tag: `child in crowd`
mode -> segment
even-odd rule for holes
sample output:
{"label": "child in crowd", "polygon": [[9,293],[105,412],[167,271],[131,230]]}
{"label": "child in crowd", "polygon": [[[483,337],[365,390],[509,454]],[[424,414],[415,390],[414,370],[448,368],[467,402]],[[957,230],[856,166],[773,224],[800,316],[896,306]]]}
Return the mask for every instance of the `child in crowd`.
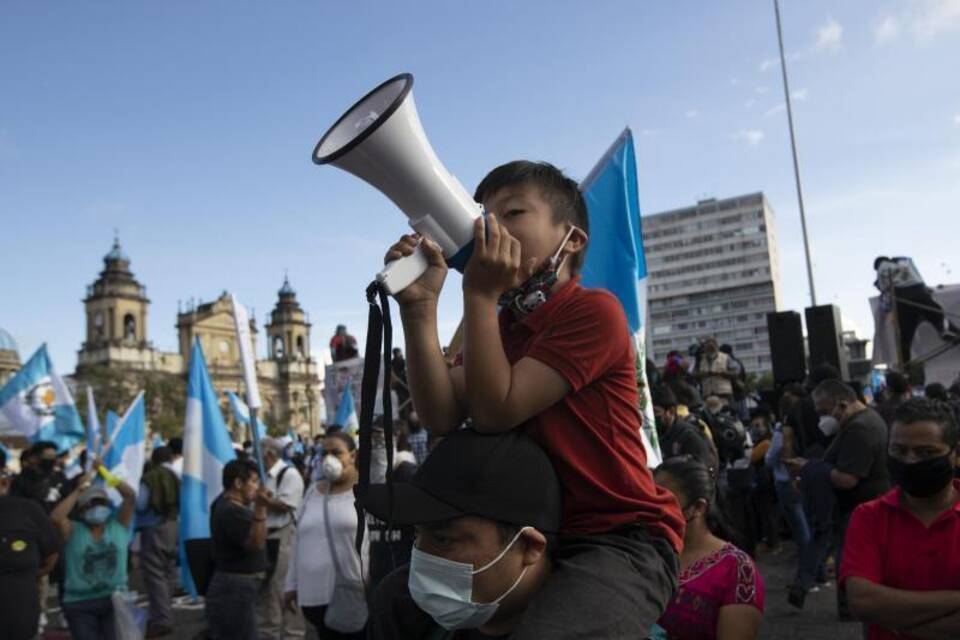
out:
{"label": "child in crowd", "polygon": [[[589,233],[586,205],[576,183],[551,164],[517,161],[493,169],[479,185],[474,197],[485,206],[487,217],[476,220],[474,252],[464,272],[464,349],[451,368],[444,359],[437,330],[437,302],[448,269],[437,245],[422,240],[431,267],[418,281],[397,295],[406,341],[408,383],[421,423],[436,436],[458,428],[466,421],[478,432],[494,433],[522,427],[549,454],[563,487],[563,516],[552,576],[529,608],[512,638],[643,638],[665,608],[675,588],[685,523],[675,496],[655,485],[641,440],[633,347],[624,312],[616,297],[604,291],[582,287],[578,281]],[[411,254],[422,239],[406,235],[387,253],[387,261]]]}

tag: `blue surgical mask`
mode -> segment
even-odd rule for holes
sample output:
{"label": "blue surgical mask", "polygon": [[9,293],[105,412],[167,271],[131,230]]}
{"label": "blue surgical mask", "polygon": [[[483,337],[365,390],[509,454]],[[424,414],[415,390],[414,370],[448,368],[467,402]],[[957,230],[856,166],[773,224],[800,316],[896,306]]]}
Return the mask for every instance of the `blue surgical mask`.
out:
{"label": "blue surgical mask", "polygon": [[501,560],[527,527],[519,531],[513,539],[494,560],[475,571],[472,564],[456,562],[420,551],[414,544],[411,558],[408,585],[412,597],[416,604],[446,630],[478,628],[488,622],[496,612],[500,602],[510,594],[520,583],[527,570],[526,566],[511,587],[491,603],[473,603],[473,576],[487,570]]}
{"label": "blue surgical mask", "polygon": [[104,524],[108,519],[110,517],[111,511],[110,507],[103,505],[96,505],[86,510],[83,515],[83,518],[86,523],[93,526]]}

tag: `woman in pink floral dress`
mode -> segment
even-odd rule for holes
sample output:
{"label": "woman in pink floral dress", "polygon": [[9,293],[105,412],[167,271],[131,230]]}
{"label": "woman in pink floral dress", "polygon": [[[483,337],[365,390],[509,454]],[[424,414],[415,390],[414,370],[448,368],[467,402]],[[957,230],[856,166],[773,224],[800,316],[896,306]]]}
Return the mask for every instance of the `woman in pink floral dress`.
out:
{"label": "woman in pink floral dress", "polygon": [[673,492],[680,502],[687,525],[677,590],[658,624],[663,629],[660,636],[675,640],[751,640],[756,639],[762,616],[764,600],[763,581],[752,559],[737,547],[719,537],[719,520],[715,512],[715,484],[707,467],[689,456],[667,459],[654,473],[657,483]]}

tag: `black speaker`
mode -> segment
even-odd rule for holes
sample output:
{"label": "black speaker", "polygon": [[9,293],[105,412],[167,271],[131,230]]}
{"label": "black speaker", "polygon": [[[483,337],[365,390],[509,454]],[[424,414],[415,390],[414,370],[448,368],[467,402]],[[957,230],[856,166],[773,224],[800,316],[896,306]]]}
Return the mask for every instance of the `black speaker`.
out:
{"label": "black speaker", "polygon": [[829,364],[837,368],[843,380],[849,379],[847,352],[842,343],[842,326],[839,308],[834,305],[820,305],[806,308],[805,313],[810,358],[809,365],[811,369],[821,364]]}
{"label": "black speaker", "polygon": [[802,382],[806,375],[805,358],[801,315],[794,311],[784,311],[767,313],[767,323],[774,381],[776,386],[791,382]]}

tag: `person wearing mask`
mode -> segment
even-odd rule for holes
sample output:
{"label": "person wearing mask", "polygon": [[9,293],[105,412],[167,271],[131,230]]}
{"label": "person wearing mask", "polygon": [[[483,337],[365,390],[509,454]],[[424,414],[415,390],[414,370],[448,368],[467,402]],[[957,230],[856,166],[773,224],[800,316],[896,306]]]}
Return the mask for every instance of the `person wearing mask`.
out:
{"label": "person wearing mask", "polygon": [[25,451],[21,458],[22,469],[20,474],[14,479],[9,494],[37,501],[49,513],[63,498],[67,492],[68,480],[62,472],[57,469],[57,449],[55,443],[48,441],[40,441]]}
{"label": "person wearing mask", "polygon": [[748,555],[726,540],[729,535],[716,508],[716,485],[708,469],[699,461],[689,456],[666,459],[655,471],[655,481],[675,495],[680,502],[686,522],[683,550],[680,556],[680,571],[677,590],[657,624],[663,630],[653,638],[681,638],[685,640],[751,640],[757,638],[764,606],[764,582],[752,559]]}
{"label": "person wearing mask", "polygon": [[821,459],[836,434],[826,434],[820,428],[820,419],[810,393],[824,380],[840,380],[840,373],[836,368],[828,364],[822,364],[812,368],[808,375],[804,389],[805,394],[796,396],[801,390],[788,385],[786,392],[797,398],[784,416],[785,458],[801,456],[807,459]]}
{"label": "person wearing mask", "polygon": [[286,638],[303,638],[305,633],[305,620],[298,610],[287,610],[284,604],[284,583],[292,555],[293,540],[296,534],[296,522],[294,516],[301,504],[304,492],[303,478],[296,467],[284,461],[283,454],[287,444],[284,440],[267,437],[261,440],[261,449],[266,476],[265,487],[271,496],[267,501],[267,528],[268,582],[259,595],[257,605],[257,617],[262,637],[268,640],[282,640]]}
{"label": "person wearing mask", "polygon": [[[821,422],[820,427],[822,432],[836,435],[819,466],[832,487],[836,498],[836,508],[833,520],[832,544],[836,566],[841,566],[846,532],[853,511],[858,505],[872,500],[888,490],[889,484],[887,465],[887,425],[877,412],[861,403],[852,389],[841,380],[828,380],[819,384],[813,391],[813,400]],[[839,617],[844,620],[849,617],[844,589],[840,588],[837,592]],[[808,462],[805,458],[793,458],[785,462],[794,474],[801,474]]]}
{"label": "person wearing mask", "polygon": [[652,401],[661,451],[664,459],[682,455],[691,455],[708,466],[714,463],[715,459],[706,438],[697,427],[682,419],[677,416],[677,400],[671,389],[664,384],[654,389],[652,396]]}
{"label": "person wearing mask", "polygon": [[780,548],[779,529],[780,524],[776,493],[772,471],[765,465],[765,458],[772,445],[772,417],[768,407],[760,406],[749,412],[751,416],[749,430],[753,446],[750,456],[750,463],[754,472],[754,480],[752,498],[755,520],[754,527],[758,539],[766,544],[766,550],[770,552],[778,552]]}
{"label": "person wearing mask", "polygon": [[[115,591],[127,589],[128,548],[131,536],[130,530],[135,508],[135,493],[129,485],[121,481],[115,487],[123,499],[119,510],[114,509],[106,490],[101,484],[92,484],[99,466],[98,460],[91,470],[83,474],[76,489],[57,505],[51,516],[64,541],[65,579],[61,603],[72,637],[76,640],[112,640],[116,637],[111,596]],[[76,506],[78,520],[71,520],[69,516]]]}
{"label": "person wearing mask", "polygon": [[176,475],[168,466],[172,459],[172,452],[169,447],[159,447],[152,452],[150,463],[143,475],[137,498],[137,528],[140,533],[140,559],[144,585],[149,601],[149,614],[145,637],[152,638],[170,634],[173,630],[173,614],[171,604],[171,586],[174,582],[178,549],[177,545],[179,502],[179,482]]}
{"label": "person wearing mask", "polygon": [[265,549],[267,534],[267,509],[271,501],[268,491],[260,485],[256,463],[248,460],[232,460],[223,467],[222,478],[223,493],[213,503],[210,517],[214,572],[205,595],[208,634],[214,640],[254,640],[258,638],[256,612],[257,595],[266,576],[267,562]]}
{"label": "person wearing mask", "polygon": [[337,599],[334,594],[337,589],[351,589],[362,595],[364,577],[367,573],[369,546],[369,536],[364,538],[363,558],[358,560],[355,548],[357,518],[353,490],[358,478],[356,463],[357,454],[355,441],[348,434],[337,432],[325,437],[322,446],[322,461],[323,479],[313,484],[307,492],[297,515],[298,524],[292,546],[291,558],[286,575],[284,601],[290,612],[300,611],[314,628],[320,640],[363,640],[367,615],[365,605],[355,611],[357,628],[337,628],[336,616],[328,617],[328,607]]}
{"label": "person wearing mask", "polygon": [[912,399],[900,404],[893,417],[888,452],[888,467],[896,487],[879,498],[860,505],[851,516],[839,579],[846,589],[852,614],[867,625],[866,640],[892,640],[902,638],[960,638],[960,481],[953,479],[957,466],[960,429],[948,405],[927,399]]}
{"label": "person wearing mask", "polygon": [[36,637],[40,618],[39,579],[51,572],[57,561],[60,543],[58,534],[46,512],[34,501],[21,497],[9,495],[9,489],[14,477],[6,471],[5,453],[0,451],[3,461],[0,467],[0,595],[0,620],[2,624],[2,636],[11,640],[27,640]]}
{"label": "person wearing mask", "polygon": [[727,354],[720,352],[716,338],[711,337],[705,340],[703,348],[703,357],[699,360],[696,370],[696,375],[701,384],[701,391],[704,398],[713,395],[717,396],[727,404],[733,397],[733,383],[738,377],[739,369]]}

